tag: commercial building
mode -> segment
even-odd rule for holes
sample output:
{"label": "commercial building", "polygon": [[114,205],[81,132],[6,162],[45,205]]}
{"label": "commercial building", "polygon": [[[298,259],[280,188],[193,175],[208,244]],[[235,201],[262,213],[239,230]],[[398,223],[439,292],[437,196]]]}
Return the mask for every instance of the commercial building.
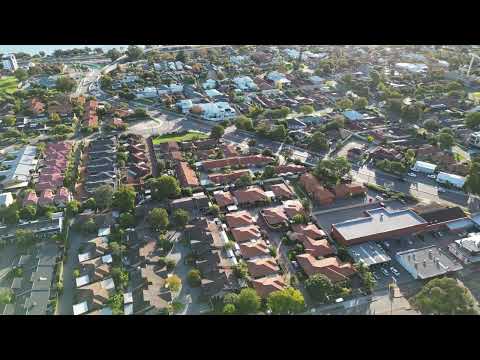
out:
{"label": "commercial building", "polygon": [[332,224],[331,236],[343,245],[348,246],[369,241],[373,241],[384,240],[388,238],[403,236],[413,234],[425,230],[429,224],[424,219],[411,210],[407,210],[390,211],[384,208],[380,208],[365,211],[366,217],[348,220],[337,224]]}
{"label": "commercial building", "polygon": [[442,184],[449,184],[457,188],[463,188],[464,184],[465,184],[466,178],[458,175],[446,173],[444,172],[439,172],[436,178],[436,181]]}
{"label": "commercial building", "polygon": [[[0,171],[0,177],[4,177],[0,182],[3,186],[3,188],[15,188],[26,187],[32,176],[32,175],[36,168],[38,160],[36,158],[37,150],[35,146],[28,145],[16,151],[10,152],[5,160],[0,163],[8,169]],[[12,160],[8,160],[9,158],[13,158]]]}
{"label": "commercial building", "polygon": [[399,252],[395,255],[396,260],[416,279],[427,279],[438,276],[457,271],[463,268],[461,264],[454,259],[447,256],[439,247],[433,245],[431,246],[419,249],[415,249]]}
{"label": "commercial building", "polygon": [[2,56],[2,60],[3,68],[12,72],[16,71],[18,68],[18,64],[16,58],[14,54],[6,54]]}
{"label": "commercial building", "polygon": [[468,237],[457,240],[449,245],[449,250],[454,256],[460,260],[465,264],[474,263],[480,261],[480,233],[471,233]]}
{"label": "commercial building", "polygon": [[412,170],[417,172],[421,172],[426,174],[430,174],[434,173],[437,167],[437,165],[422,161],[417,161],[412,169]]}

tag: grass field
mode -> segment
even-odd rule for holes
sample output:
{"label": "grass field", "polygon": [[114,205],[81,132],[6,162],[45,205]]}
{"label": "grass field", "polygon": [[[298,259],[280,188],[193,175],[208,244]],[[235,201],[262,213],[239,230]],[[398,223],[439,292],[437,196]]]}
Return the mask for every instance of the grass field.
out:
{"label": "grass field", "polygon": [[17,91],[17,88],[18,82],[16,78],[12,76],[7,76],[9,77],[4,77],[0,79],[0,99],[2,98],[4,94],[11,94],[16,91]]}
{"label": "grass field", "polygon": [[173,134],[169,134],[158,136],[153,139],[153,144],[158,144],[167,142],[172,141],[182,142],[183,141],[188,141],[196,139],[204,139],[209,137],[206,133],[190,131],[185,134],[181,135]]}

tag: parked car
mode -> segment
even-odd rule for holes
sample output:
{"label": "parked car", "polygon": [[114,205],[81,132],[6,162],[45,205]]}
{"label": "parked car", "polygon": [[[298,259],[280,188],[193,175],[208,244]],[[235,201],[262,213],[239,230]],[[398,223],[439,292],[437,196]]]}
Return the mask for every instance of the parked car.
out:
{"label": "parked car", "polygon": [[300,270],[300,267],[296,261],[293,261],[291,262],[293,267],[296,271],[298,271]]}
{"label": "parked car", "polygon": [[382,202],[381,201],[379,205],[382,207],[385,207],[385,204]]}
{"label": "parked car", "polygon": [[378,201],[384,201],[384,198],[378,195],[374,198]]}
{"label": "parked car", "polygon": [[390,266],[390,270],[396,277],[400,276],[400,275],[399,271],[392,266],[391,268]]}
{"label": "parked car", "polygon": [[444,188],[440,187],[438,187],[437,190],[438,193],[445,193],[446,191]]}
{"label": "parked car", "polygon": [[410,171],[407,175],[411,177],[416,177],[417,175],[415,173],[411,172]]}
{"label": "parked car", "polygon": [[434,174],[429,174],[427,175],[429,178],[436,179],[436,175]]}
{"label": "parked car", "polygon": [[387,269],[386,269],[382,267],[381,270],[382,273],[387,277],[390,275]]}

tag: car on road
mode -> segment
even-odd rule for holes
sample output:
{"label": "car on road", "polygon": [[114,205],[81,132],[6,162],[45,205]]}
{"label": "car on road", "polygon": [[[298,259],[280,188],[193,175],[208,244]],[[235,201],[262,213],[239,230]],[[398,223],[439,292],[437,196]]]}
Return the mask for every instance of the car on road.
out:
{"label": "car on road", "polygon": [[384,201],[384,198],[378,195],[374,198],[378,201]]}
{"label": "car on road", "polygon": [[417,175],[415,173],[411,172],[410,171],[407,175],[411,177],[416,177]]}
{"label": "car on road", "polygon": [[427,175],[429,178],[436,179],[436,175],[434,174],[429,174]]}
{"label": "car on road", "polygon": [[379,204],[381,207],[385,207],[385,203],[381,202]]}
{"label": "car on road", "polygon": [[437,190],[438,193],[445,193],[446,191],[444,188],[440,187],[438,187]]}
{"label": "car on road", "polygon": [[373,277],[378,281],[379,279],[380,281],[380,276],[375,272],[372,272]]}
{"label": "car on road", "polygon": [[267,246],[270,246],[270,241],[267,239],[265,239],[265,242]]}
{"label": "car on road", "polygon": [[387,269],[386,269],[382,267],[381,270],[381,271],[384,275],[384,276],[388,277],[390,275]]}
{"label": "car on road", "polygon": [[292,267],[296,270],[294,271],[299,271],[300,269],[300,267],[296,261],[292,261],[291,264],[292,262]]}
{"label": "car on road", "polygon": [[393,276],[399,277],[400,275],[399,271],[392,266],[391,268],[390,266],[390,271],[395,275]]}

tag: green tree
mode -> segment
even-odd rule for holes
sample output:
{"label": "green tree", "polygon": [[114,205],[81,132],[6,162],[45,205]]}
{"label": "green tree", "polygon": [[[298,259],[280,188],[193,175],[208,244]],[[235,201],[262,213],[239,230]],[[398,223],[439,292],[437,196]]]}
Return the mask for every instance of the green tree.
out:
{"label": "green tree", "polygon": [[412,300],[413,306],[423,314],[446,315],[468,315],[477,314],[472,296],[466,288],[458,284],[457,280],[446,277],[434,279],[428,282]]}
{"label": "green tree", "polygon": [[18,79],[17,80],[21,82],[26,80],[28,77],[28,72],[23,69],[18,69],[14,72],[14,76]]}
{"label": "green tree", "polygon": [[134,226],[135,224],[135,218],[132,214],[127,212],[128,213],[122,213],[119,217],[119,223],[122,228],[130,228]]}
{"label": "green tree", "polygon": [[50,119],[53,123],[58,124],[61,122],[61,118],[59,114],[55,112],[50,115]]}
{"label": "green tree", "polygon": [[30,221],[35,219],[36,217],[37,210],[35,206],[30,205],[25,207],[24,207],[21,209],[19,214],[21,219],[23,220]]}
{"label": "green tree", "polygon": [[117,49],[113,48],[114,49],[110,49],[106,54],[113,62],[121,56],[121,54]]}
{"label": "green tree", "polygon": [[480,112],[471,112],[467,114],[465,118],[465,125],[469,128],[473,129],[477,129],[479,127],[480,123]]}
{"label": "green tree", "polygon": [[322,274],[315,274],[305,281],[305,285],[307,290],[309,294],[314,300],[319,301],[325,303],[330,300],[336,295],[336,290],[334,285],[329,278]]}
{"label": "green tree", "polygon": [[336,102],[336,106],[340,109],[343,110],[350,109],[353,107],[353,103],[350,99],[346,98],[342,98]]}
{"label": "green tree", "polygon": [[368,268],[364,263],[355,263],[354,266],[360,276],[362,280],[363,289],[368,293],[370,293],[373,291],[376,281],[371,272]]}
{"label": "green tree", "polygon": [[466,180],[465,187],[471,192],[475,194],[480,194],[480,159],[476,159],[474,158],[471,162],[469,170],[469,173]]}
{"label": "green tree", "polygon": [[126,246],[119,243],[120,242],[115,241],[111,241],[109,244],[109,248],[114,256],[118,258],[121,257],[122,254],[125,250],[126,252]]}
{"label": "green tree", "polygon": [[351,169],[351,165],[348,160],[344,157],[338,157],[334,159],[328,159],[320,160],[317,164],[315,168],[314,173],[317,177],[321,178],[327,185],[331,186],[335,186],[339,181],[342,177],[349,173]]}
{"label": "green tree", "polygon": [[125,270],[118,266],[114,266],[111,271],[111,274],[117,287],[123,290],[128,286],[129,277],[129,273]]}
{"label": "green tree", "polygon": [[11,127],[15,125],[16,124],[16,120],[15,116],[9,115],[8,115],[3,118],[3,124],[7,127]]}
{"label": "green tree", "polygon": [[299,213],[293,216],[292,220],[294,224],[302,224],[306,223],[306,219],[304,215]]}
{"label": "green tree", "polygon": [[79,213],[80,205],[80,204],[77,200],[73,200],[69,202],[68,202],[66,206],[66,210],[67,216],[72,217]]}
{"label": "green tree", "polygon": [[155,208],[150,211],[148,215],[147,220],[151,227],[156,230],[165,229],[169,224],[168,214],[166,210],[162,208]]}
{"label": "green tree", "polygon": [[190,217],[190,215],[188,211],[181,209],[176,209],[173,214],[173,222],[177,228],[182,229],[184,229],[187,224],[188,224]]}
{"label": "green tree", "polygon": [[262,177],[263,179],[267,179],[271,178],[275,176],[275,168],[273,166],[269,165],[267,165],[264,169],[263,174],[262,172]]}
{"label": "green tree", "polygon": [[234,304],[225,304],[222,311],[224,315],[232,315],[236,314],[236,308]]}
{"label": "green tree", "polygon": [[369,72],[370,81],[372,85],[376,87],[380,83],[381,79],[381,77],[378,71],[374,70],[373,70]]}
{"label": "green tree", "polygon": [[56,89],[62,92],[69,92],[73,91],[76,85],[76,81],[72,78],[65,76],[60,76],[56,81]]}
{"label": "green tree", "polygon": [[249,172],[248,174],[243,175],[239,178],[236,180],[236,184],[241,187],[242,187],[246,186],[251,185],[252,181],[253,181],[252,177]]}
{"label": "green tree", "polygon": [[324,133],[319,130],[316,130],[311,137],[309,145],[310,148],[315,151],[321,151],[328,150],[329,146],[327,137]]}
{"label": "green tree", "polygon": [[163,200],[167,198],[172,198],[177,196],[180,194],[181,190],[178,180],[174,177],[166,175],[164,175],[159,178],[148,179],[148,185],[152,191],[152,196],[155,200],[159,200],[159,201]]}
{"label": "green tree", "polygon": [[313,113],[315,110],[313,106],[309,105],[303,105],[299,107],[300,112],[301,112],[308,115],[309,114]]}
{"label": "green tree", "polygon": [[200,286],[201,282],[201,275],[199,270],[197,269],[193,269],[189,271],[187,275],[187,280],[190,286],[192,287],[196,287]]}
{"label": "green tree", "polygon": [[282,140],[286,137],[288,133],[287,128],[283,125],[276,125],[269,133],[269,137],[270,137],[275,140],[281,141]]}
{"label": "green tree", "polygon": [[255,314],[259,311],[260,307],[260,299],[255,290],[250,288],[246,288],[241,290],[238,297],[237,308],[239,313],[244,314]]}
{"label": "green tree", "polygon": [[251,119],[247,117],[242,115],[242,116],[237,117],[235,121],[235,124],[237,128],[249,131],[252,131],[253,129],[253,123]]}
{"label": "green tree", "polygon": [[179,291],[181,286],[181,279],[176,275],[172,275],[167,278],[166,283],[167,284],[169,289],[174,293]]}
{"label": "green tree", "polygon": [[450,149],[454,143],[454,138],[450,133],[446,132],[441,132],[438,136],[437,138],[441,148],[444,149]]}
{"label": "green tree", "polygon": [[107,302],[107,303],[112,310],[113,315],[119,315],[123,314],[123,309],[124,303],[123,294],[119,292],[116,292],[110,296]]}
{"label": "green tree", "polygon": [[430,131],[435,131],[439,129],[439,122],[435,119],[429,119],[425,121],[423,125],[425,129],[429,130]]}
{"label": "green tree", "polygon": [[9,207],[1,209],[1,215],[4,221],[7,225],[12,225],[17,224],[20,218],[20,214],[18,208],[18,204],[14,203],[9,206]]}
{"label": "green tree", "polygon": [[127,212],[131,211],[135,208],[135,204],[136,192],[132,186],[123,186],[113,194],[112,206],[122,212]]}
{"label": "green tree", "polygon": [[355,100],[353,106],[354,109],[358,110],[365,109],[368,105],[368,100],[364,97],[360,97],[356,99]]}
{"label": "green tree", "polygon": [[103,75],[100,79],[100,85],[102,89],[106,89],[107,90],[111,89],[113,81],[112,77],[108,75]]}
{"label": "green tree", "polygon": [[140,47],[132,45],[130,45],[127,50],[126,53],[126,54],[128,57],[129,61],[136,61],[142,58],[143,56],[143,51]]}
{"label": "green tree", "polygon": [[14,299],[14,295],[13,290],[12,290],[8,288],[1,288],[0,291],[0,304],[9,304],[13,303]]}
{"label": "green tree", "polygon": [[215,125],[211,130],[210,137],[215,139],[219,139],[223,136],[225,131],[223,127],[220,125]]}
{"label": "green tree", "polygon": [[220,209],[218,205],[214,204],[209,207],[209,212],[212,216],[217,217],[219,215],[220,211]]}
{"label": "green tree", "polygon": [[102,210],[106,209],[110,209],[113,199],[113,188],[109,185],[105,184],[107,185],[102,185],[98,187],[95,191],[94,196],[97,207]]}
{"label": "green tree", "polygon": [[302,294],[299,290],[289,287],[282,290],[270,293],[267,299],[267,304],[269,308],[272,312],[272,314],[281,314],[279,315],[288,314],[297,314],[305,311],[305,304],[304,299]]}
{"label": "green tree", "polygon": [[84,209],[96,210],[97,208],[97,206],[95,198],[90,198],[83,202],[82,207]]}

